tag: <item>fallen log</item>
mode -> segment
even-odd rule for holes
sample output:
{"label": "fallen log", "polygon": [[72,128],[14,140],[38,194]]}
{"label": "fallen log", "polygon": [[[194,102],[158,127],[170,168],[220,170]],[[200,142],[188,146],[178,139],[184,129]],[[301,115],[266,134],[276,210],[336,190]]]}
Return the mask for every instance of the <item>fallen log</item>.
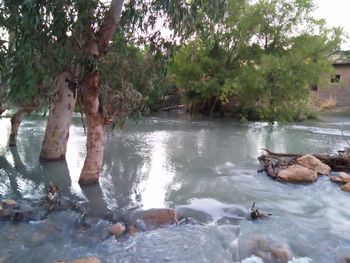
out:
{"label": "fallen log", "polygon": [[[321,162],[330,166],[332,170],[337,171],[348,171],[350,168],[350,153],[347,149],[346,151],[339,151],[338,154],[333,155],[319,154],[312,153],[310,154],[320,160]],[[294,161],[305,154],[276,153],[271,151],[267,149],[263,149],[267,154],[259,156],[258,159],[264,166],[266,171],[268,171],[268,166],[277,162],[283,162],[285,166],[289,166],[288,163]]]}

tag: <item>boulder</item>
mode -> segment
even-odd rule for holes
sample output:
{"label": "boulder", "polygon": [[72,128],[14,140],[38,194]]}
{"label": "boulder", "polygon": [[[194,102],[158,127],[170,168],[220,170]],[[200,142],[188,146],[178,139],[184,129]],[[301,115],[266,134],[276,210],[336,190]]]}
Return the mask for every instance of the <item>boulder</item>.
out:
{"label": "boulder", "polygon": [[118,237],[122,236],[125,230],[126,229],[124,224],[122,223],[115,223],[117,224],[113,224],[109,229],[109,232],[110,234],[115,236]]}
{"label": "boulder", "polygon": [[348,184],[343,184],[345,185],[341,186],[341,190],[343,191],[350,192],[350,183],[346,183]]}
{"label": "boulder", "polygon": [[77,259],[71,262],[72,263],[102,263],[102,261],[94,257],[91,257],[87,258]]}
{"label": "boulder", "polygon": [[317,180],[317,172],[309,169],[297,164],[293,165],[292,165],[285,169],[280,170],[277,175],[277,179],[278,179],[285,182],[298,183],[306,183],[313,182]]}
{"label": "boulder", "polygon": [[330,175],[331,170],[330,166],[327,165],[323,163],[318,159],[315,157],[311,155],[305,155],[297,159],[297,164],[314,171],[322,175]]}
{"label": "boulder", "polygon": [[345,184],[350,183],[350,177],[347,173],[343,172],[339,172],[339,175],[337,176],[332,176],[331,179],[332,182],[340,183]]}

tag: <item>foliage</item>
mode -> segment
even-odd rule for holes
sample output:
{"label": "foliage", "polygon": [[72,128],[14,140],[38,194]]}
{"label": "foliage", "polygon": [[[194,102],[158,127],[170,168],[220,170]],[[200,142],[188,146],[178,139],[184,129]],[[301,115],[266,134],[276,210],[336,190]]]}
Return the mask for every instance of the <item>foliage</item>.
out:
{"label": "foliage", "polygon": [[170,71],[176,75],[176,84],[185,90],[186,97],[192,105],[208,105],[207,100],[211,101],[210,112],[219,105],[229,103],[234,97],[239,99],[241,117],[250,119],[283,120],[289,121],[297,118],[308,102],[310,87],[322,81],[322,76],[333,69],[327,58],[328,54],[338,48],[341,37],[341,30],[325,28],[323,22],[313,19],[310,14],[313,9],[313,2],[309,0],[261,0],[253,4],[243,1],[229,1],[224,19],[216,21],[203,16],[205,26],[199,29],[198,38],[183,47],[175,57]]}

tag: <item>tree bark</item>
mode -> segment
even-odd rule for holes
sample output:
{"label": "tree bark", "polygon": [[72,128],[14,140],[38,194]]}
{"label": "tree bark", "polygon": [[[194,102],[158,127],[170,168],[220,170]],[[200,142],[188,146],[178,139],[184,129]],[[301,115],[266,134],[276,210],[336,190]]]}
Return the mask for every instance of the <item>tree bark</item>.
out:
{"label": "tree bark", "polygon": [[79,182],[81,184],[92,184],[98,182],[99,176],[102,166],[103,161],[104,143],[104,138],[103,140],[104,132],[104,120],[98,96],[99,82],[99,73],[97,70],[96,72],[87,74],[81,86],[82,97],[82,101],[87,120],[87,144],[86,142],[87,155],[80,175]]}
{"label": "tree bark", "polygon": [[[82,101],[87,120],[87,141],[86,145],[87,153],[85,161],[80,175],[79,182],[81,184],[90,184],[97,183],[98,181],[103,162],[104,146],[104,142],[103,138],[105,121],[104,122],[103,108],[100,104],[98,96],[99,88],[99,81],[100,75],[98,71],[89,72],[84,76],[81,88],[81,93]],[[99,30],[96,34],[94,39],[90,39],[90,43],[86,51],[88,56],[93,57],[97,60],[107,52],[108,45],[114,34],[120,19],[123,4],[124,0],[112,0],[109,10],[105,13],[104,21]]]}
{"label": "tree bark", "polygon": [[3,103],[2,103],[0,101],[0,117],[4,111],[5,113],[6,107]]}
{"label": "tree bark", "polygon": [[52,161],[65,159],[69,134],[69,130],[77,98],[74,84],[74,76],[68,72],[64,72],[56,78],[55,87],[55,94],[51,105],[43,142],[40,157],[40,161]]}
{"label": "tree bark", "polygon": [[21,106],[11,118],[11,131],[9,141],[9,146],[16,146],[17,144],[17,136],[19,127],[22,121],[23,115],[26,113],[30,113],[34,111],[37,107],[38,106]]}

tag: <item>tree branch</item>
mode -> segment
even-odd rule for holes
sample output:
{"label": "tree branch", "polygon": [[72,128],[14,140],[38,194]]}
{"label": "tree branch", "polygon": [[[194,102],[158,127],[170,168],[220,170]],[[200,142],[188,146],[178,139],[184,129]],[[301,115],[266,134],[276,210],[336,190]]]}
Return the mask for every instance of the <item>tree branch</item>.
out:
{"label": "tree branch", "polygon": [[97,41],[97,45],[98,49],[99,57],[106,53],[109,42],[112,38],[114,34],[118,24],[120,20],[122,8],[124,0],[113,0],[111,3],[109,10],[107,11],[105,16],[104,21],[96,35]]}

